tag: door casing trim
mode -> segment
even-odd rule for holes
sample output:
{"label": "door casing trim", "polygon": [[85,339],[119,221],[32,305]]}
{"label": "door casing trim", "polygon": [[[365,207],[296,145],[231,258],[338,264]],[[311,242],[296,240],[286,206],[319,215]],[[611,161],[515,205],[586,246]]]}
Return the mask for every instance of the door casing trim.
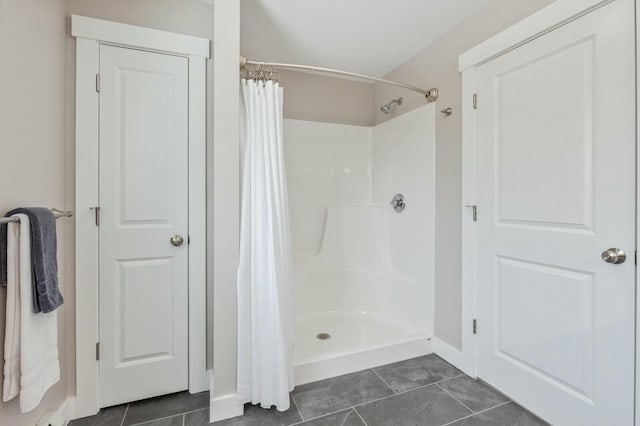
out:
{"label": "door casing trim", "polygon": [[189,392],[194,393],[209,390],[209,376],[206,359],[206,124],[206,62],[210,55],[210,40],[163,31],[73,15],[71,19],[71,34],[76,40],[75,181],[75,273],[76,391],[75,417],[83,417],[96,414],[99,410],[99,386],[95,344],[99,341],[98,294],[98,229],[92,207],[98,206],[98,169],[99,99],[96,87],[96,76],[99,72],[99,46],[103,44],[169,54],[186,57],[189,62],[189,142],[189,259],[188,263],[189,285]]}

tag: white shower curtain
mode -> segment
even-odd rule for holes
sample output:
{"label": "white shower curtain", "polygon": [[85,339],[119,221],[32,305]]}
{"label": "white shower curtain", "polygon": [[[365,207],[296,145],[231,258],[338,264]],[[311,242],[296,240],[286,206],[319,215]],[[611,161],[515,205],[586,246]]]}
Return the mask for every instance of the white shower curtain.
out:
{"label": "white shower curtain", "polygon": [[242,191],[240,244],[240,261],[238,273],[238,394],[242,403],[250,402],[268,408],[274,405],[282,412],[289,408],[289,393],[293,388],[293,366],[292,293],[293,279],[292,254],[283,145],[283,90],[278,83],[270,81],[242,80],[241,95],[242,122],[241,127]]}

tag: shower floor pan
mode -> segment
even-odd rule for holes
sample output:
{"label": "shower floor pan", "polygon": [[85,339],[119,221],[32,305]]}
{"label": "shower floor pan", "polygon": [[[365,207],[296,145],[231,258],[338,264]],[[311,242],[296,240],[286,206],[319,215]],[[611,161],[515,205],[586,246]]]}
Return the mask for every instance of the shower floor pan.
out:
{"label": "shower floor pan", "polygon": [[295,384],[299,385],[362,370],[432,353],[431,334],[424,332],[410,329],[364,313],[325,312],[307,315],[297,320],[296,327],[296,341],[294,370]]}

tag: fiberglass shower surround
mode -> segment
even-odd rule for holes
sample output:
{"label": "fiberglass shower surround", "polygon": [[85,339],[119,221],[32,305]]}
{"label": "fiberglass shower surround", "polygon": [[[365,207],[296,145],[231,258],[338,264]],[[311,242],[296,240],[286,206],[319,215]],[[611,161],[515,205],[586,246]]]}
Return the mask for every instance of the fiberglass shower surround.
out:
{"label": "fiberglass shower surround", "polygon": [[[242,168],[242,206],[238,279],[238,392],[241,401],[284,410],[289,408],[288,392],[296,385],[430,353],[433,324],[433,200],[434,102],[438,96],[437,88],[423,89],[404,83],[352,72],[312,66],[251,61],[241,56],[243,115],[241,138]],[[369,80],[404,88],[425,95],[428,105],[374,128],[298,122],[303,128],[298,137],[283,129],[282,90],[272,79],[277,68],[318,71]],[[413,210],[399,219],[390,217],[382,199],[404,191],[413,199]],[[307,233],[307,228],[322,235],[311,250],[294,245],[296,261],[287,261],[291,248],[291,238]],[[343,137],[348,128],[366,139],[362,147]],[[283,159],[283,131],[290,147],[297,147]],[[313,138],[328,136],[312,156]],[[287,197],[287,186],[295,187],[301,181],[303,189]],[[339,193],[351,189],[354,195],[341,203]],[[402,105],[400,97],[381,108],[389,113],[393,104]],[[323,148],[330,141],[338,141],[336,148],[327,153]],[[295,331],[291,330],[290,312],[295,311]],[[355,153],[357,158],[353,165],[343,157]],[[319,216],[323,217],[322,227],[312,226]],[[351,176],[357,181],[364,176],[364,185],[351,183]],[[289,217],[293,222],[292,233],[288,233]],[[292,306],[291,293],[298,294]],[[271,341],[265,341],[265,326]]]}
{"label": "fiberglass shower surround", "polygon": [[[292,120],[284,121],[284,142],[295,262],[294,291],[295,341],[295,383],[301,384],[430,353],[434,311],[434,107],[431,103],[374,127],[352,126]],[[396,213],[389,203],[397,192],[406,195],[407,207],[402,213]]]}

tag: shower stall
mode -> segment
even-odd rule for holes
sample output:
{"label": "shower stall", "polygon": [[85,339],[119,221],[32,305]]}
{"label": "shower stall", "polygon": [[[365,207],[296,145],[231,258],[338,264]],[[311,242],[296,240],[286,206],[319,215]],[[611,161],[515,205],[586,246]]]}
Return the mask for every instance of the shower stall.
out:
{"label": "shower stall", "polygon": [[365,127],[284,119],[284,141],[291,226],[294,254],[295,382],[301,384],[430,353],[434,315],[434,105],[431,103],[373,127]]}

